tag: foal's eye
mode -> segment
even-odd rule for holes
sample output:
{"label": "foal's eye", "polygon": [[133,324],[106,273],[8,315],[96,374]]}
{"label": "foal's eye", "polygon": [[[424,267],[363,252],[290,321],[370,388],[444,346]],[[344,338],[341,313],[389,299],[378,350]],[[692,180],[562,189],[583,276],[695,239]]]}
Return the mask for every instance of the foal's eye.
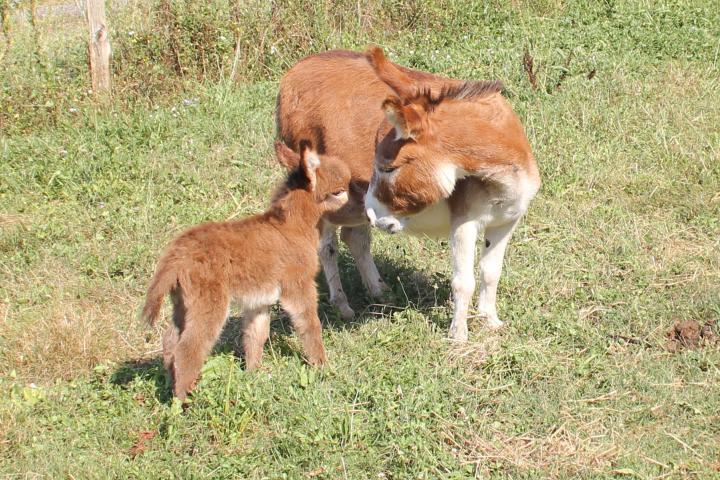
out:
{"label": "foal's eye", "polygon": [[342,196],[345,192],[345,190],[341,189],[333,192],[332,191],[332,195],[337,197]]}
{"label": "foal's eye", "polygon": [[378,170],[382,173],[386,173],[388,174],[394,172],[398,168],[397,166],[393,167],[394,166],[389,166],[387,167],[378,167]]}

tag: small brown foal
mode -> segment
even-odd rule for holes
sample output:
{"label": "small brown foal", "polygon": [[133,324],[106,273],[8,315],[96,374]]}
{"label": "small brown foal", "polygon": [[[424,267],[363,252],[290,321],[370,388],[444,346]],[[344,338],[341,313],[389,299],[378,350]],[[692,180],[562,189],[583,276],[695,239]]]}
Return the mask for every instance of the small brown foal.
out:
{"label": "small brown foal", "polygon": [[261,360],[264,344],[269,335],[269,307],[279,300],[283,309],[288,313],[295,329],[302,341],[309,364],[323,364],[326,360],[317,310],[317,296],[315,277],[318,270],[319,222],[323,215],[341,208],[347,203],[350,172],[347,166],[333,157],[319,156],[304,143],[299,155],[278,141],[275,146],[278,159],[290,172],[286,181],[276,191],[270,207],[265,213],[239,221],[203,224],[186,230],[171,243],[159,261],[149,287],[142,317],[152,325],[158,315],[165,295],[169,293],[173,303],[173,320],[163,336],[163,362],[171,375],[174,395],[183,401],[194,387],[204,362],[224,326],[232,298],[240,302],[243,312],[243,344],[247,370],[256,368]]}

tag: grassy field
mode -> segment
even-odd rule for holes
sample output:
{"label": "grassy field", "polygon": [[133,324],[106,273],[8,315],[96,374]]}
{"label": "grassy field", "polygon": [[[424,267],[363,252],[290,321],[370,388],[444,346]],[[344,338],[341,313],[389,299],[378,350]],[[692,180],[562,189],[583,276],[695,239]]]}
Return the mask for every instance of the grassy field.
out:
{"label": "grassy field", "polygon": [[[714,322],[720,318],[720,16],[715,1],[562,2],[556,1],[476,5],[460,16],[440,17],[439,28],[409,30],[384,39],[338,35],[338,45],[358,48],[381,39],[393,58],[407,65],[464,78],[500,78],[525,125],[541,169],[543,187],[510,244],[499,294],[499,312],[509,326],[499,333],[471,324],[471,342],[458,347],[445,339],[451,315],[448,242],[375,234],[374,254],[391,291],[384,305],[370,305],[351,260],[343,250],[342,277],[358,318],[345,323],[330,305],[321,274],[321,315],[330,363],[323,371],[305,366],[298,342],[282,313],[276,312],[263,368],[247,374],[238,355],[237,317],[232,317],[186,413],[173,401],[159,360],[160,334],[139,323],[138,314],[158,252],[174,234],[194,223],[239,217],[262,210],[281,173],[272,155],[274,102],[280,68],[252,81],[190,80],[160,98],[128,101],[121,77],[113,100],[99,105],[73,91],[46,104],[45,92],[62,92],[62,73],[83,79],[85,65],[77,63],[79,19],[72,29],[59,29],[50,18],[41,22],[47,46],[36,49],[28,24],[17,21],[13,43],[3,59],[0,162],[0,476],[18,478],[720,478],[720,347],[709,340],[694,348],[675,348],[666,335],[677,321]],[[534,87],[522,61],[526,49],[537,71]]]}

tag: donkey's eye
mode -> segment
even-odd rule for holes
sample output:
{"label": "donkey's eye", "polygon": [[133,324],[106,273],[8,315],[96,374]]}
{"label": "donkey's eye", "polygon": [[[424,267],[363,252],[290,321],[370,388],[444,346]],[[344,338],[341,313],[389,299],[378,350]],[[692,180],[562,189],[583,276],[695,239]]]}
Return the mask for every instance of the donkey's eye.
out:
{"label": "donkey's eye", "polygon": [[343,195],[346,191],[342,189],[332,192],[332,195],[336,197],[339,197]]}
{"label": "donkey's eye", "polygon": [[378,170],[382,173],[386,173],[388,174],[394,172],[398,168],[397,166],[393,167],[394,166],[389,166],[387,167],[378,167]]}

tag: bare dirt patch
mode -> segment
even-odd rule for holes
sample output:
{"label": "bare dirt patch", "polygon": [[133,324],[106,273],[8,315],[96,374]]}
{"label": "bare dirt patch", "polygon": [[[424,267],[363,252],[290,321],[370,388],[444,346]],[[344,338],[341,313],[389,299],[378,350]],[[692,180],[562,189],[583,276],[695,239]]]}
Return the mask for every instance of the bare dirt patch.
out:
{"label": "bare dirt patch", "polygon": [[685,321],[676,321],[673,326],[666,334],[667,339],[666,346],[667,351],[674,353],[684,349],[695,349],[717,341],[717,336],[714,331],[715,321],[713,320],[708,321],[703,325],[694,320],[689,320]]}
{"label": "bare dirt patch", "polygon": [[148,446],[146,442],[148,442],[156,436],[157,432],[155,431],[146,430],[139,432],[137,440],[131,448],[129,452],[130,457],[133,458],[143,453],[147,450]]}

